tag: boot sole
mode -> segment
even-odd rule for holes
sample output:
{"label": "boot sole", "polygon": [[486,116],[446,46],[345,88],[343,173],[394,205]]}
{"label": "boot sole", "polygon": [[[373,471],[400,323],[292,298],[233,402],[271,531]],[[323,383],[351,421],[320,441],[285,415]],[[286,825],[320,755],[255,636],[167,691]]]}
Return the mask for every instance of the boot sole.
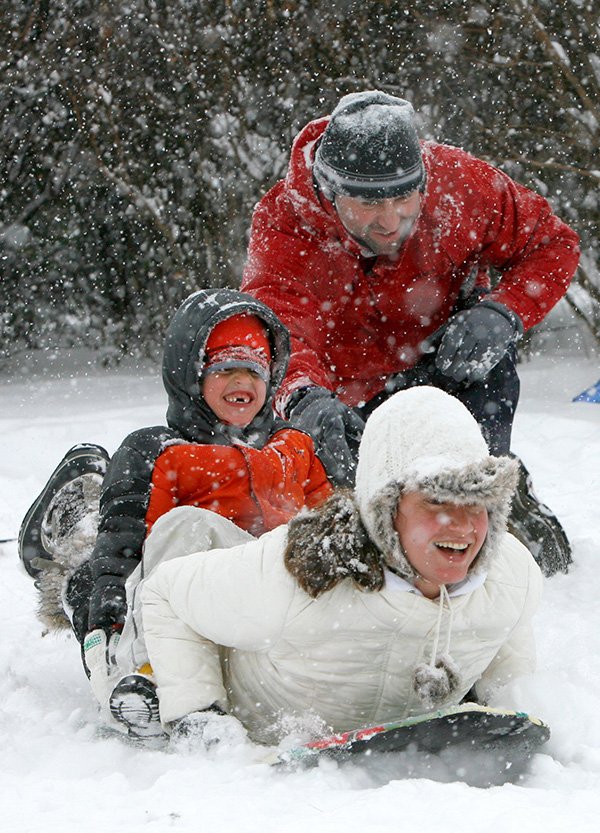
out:
{"label": "boot sole", "polygon": [[100,446],[92,444],[78,444],[68,451],[49,478],[44,488],[26,513],[21,525],[18,538],[18,554],[28,574],[35,578],[41,571],[31,563],[37,559],[53,560],[41,542],[41,526],[46,511],[55,493],[64,485],[78,476],[88,473],[99,473],[104,475],[110,458],[105,449]]}
{"label": "boot sole", "polygon": [[142,738],[162,736],[164,733],[160,721],[158,698],[153,684],[141,675],[129,675],[118,683],[110,697],[109,706],[113,718],[127,728],[131,736]]}

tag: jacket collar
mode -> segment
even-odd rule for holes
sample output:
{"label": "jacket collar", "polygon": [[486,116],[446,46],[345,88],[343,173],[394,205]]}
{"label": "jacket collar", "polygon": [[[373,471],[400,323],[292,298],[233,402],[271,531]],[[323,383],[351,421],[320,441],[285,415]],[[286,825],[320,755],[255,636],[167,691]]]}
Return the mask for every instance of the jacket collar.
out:
{"label": "jacket collar", "polygon": [[[451,585],[447,585],[448,596],[451,598],[469,594],[483,585],[487,576],[487,570],[483,570],[476,573],[470,573],[460,582]],[[386,582],[386,587],[404,592],[410,592],[423,597],[423,595],[420,590],[412,583],[386,567],[384,571]]]}

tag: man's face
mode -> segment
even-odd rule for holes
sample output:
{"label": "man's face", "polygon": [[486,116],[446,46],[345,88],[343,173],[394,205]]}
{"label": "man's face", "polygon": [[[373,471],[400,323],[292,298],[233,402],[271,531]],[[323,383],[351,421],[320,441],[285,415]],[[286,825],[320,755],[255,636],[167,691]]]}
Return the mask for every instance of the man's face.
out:
{"label": "man's face", "polygon": [[266,401],[266,383],[257,373],[245,368],[234,368],[206,374],[202,382],[202,392],[205,400],[211,409],[222,423],[243,427],[249,425],[259,412]]}
{"label": "man's face", "polygon": [[488,516],[486,508],[479,504],[459,505],[451,503],[438,503],[421,492],[407,492],[400,497],[394,525],[407,558],[418,574],[415,584],[427,598],[437,598],[442,584],[452,584],[462,581],[466,576],[469,568],[478,554],[485,540],[488,530]]}
{"label": "man's face", "polygon": [[420,211],[421,195],[418,190],[404,196],[368,202],[352,197],[337,195],[335,199],[335,207],[341,222],[349,233],[360,242],[364,244],[376,255],[393,256],[410,235]]}

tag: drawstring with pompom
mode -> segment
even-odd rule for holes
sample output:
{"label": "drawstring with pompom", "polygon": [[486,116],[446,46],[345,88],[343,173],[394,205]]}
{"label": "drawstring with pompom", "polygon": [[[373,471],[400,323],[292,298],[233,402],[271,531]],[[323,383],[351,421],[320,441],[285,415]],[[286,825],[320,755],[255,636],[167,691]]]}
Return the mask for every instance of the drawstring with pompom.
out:
{"label": "drawstring with pompom", "polygon": [[[413,679],[413,688],[425,708],[429,710],[440,707],[459,687],[461,681],[459,669],[449,653],[454,614],[447,589],[445,585],[441,585],[435,634],[429,663],[420,663],[415,669]],[[449,612],[449,621],[447,638],[444,654],[437,655],[441,632],[443,612],[445,604]]]}

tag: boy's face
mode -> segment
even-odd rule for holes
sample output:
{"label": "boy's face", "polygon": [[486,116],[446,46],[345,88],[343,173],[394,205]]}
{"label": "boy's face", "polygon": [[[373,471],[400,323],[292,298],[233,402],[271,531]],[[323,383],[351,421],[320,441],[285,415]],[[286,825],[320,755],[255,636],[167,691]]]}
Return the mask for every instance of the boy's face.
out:
{"label": "boy's face", "polygon": [[478,504],[461,505],[436,502],[421,492],[406,492],[400,498],[394,525],[407,558],[418,574],[415,584],[427,598],[437,598],[442,584],[452,584],[462,581],[466,576],[469,568],[478,554],[485,540],[488,530],[488,515],[485,506]]}
{"label": "boy's face", "polygon": [[250,424],[264,405],[266,398],[266,383],[258,374],[246,368],[232,368],[206,374],[202,381],[202,392],[206,402],[221,422],[240,427],[244,427]]}

